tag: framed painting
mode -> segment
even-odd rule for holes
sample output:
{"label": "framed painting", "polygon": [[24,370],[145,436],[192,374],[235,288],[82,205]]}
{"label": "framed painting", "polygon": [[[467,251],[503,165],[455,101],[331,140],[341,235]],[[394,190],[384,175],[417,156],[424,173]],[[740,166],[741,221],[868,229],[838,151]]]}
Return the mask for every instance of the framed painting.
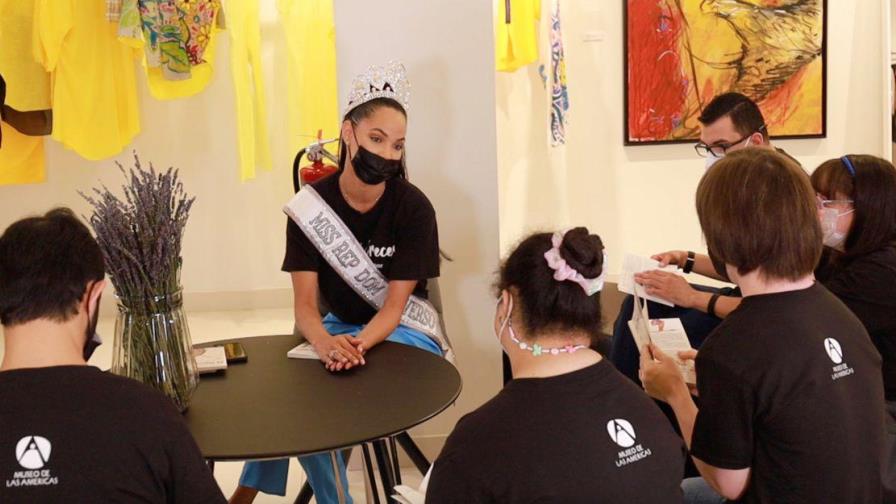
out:
{"label": "framed painting", "polygon": [[624,71],[625,79],[624,144],[629,145],[692,142],[699,138],[699,112],[715,95],[732,91],[747,95],[760,106],[772,138],[817,138],[826,136],[826,0],[624,0]]}

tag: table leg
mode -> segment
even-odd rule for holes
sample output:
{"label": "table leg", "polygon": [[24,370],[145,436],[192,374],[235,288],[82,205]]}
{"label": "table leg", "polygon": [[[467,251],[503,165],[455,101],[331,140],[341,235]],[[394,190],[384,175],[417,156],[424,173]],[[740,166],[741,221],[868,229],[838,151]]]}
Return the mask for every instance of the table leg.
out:
{"label": "table leg", "polygon": [[400,466],[398,456],[398,451],[395,436],[389,438],[389,446],[391,454],[391,458],[393,466],[393,473],[396,485],[401,485],[402,483],[400,471]]}
{"label": "table leg", "polygon": [[330,451],[331,462],[333,467],[335,480],[335,484],[337,488],[337,495],[339,504],[346,504],[346,498],[342,480],[341,479],[341,473],[338,462],[337,451]]}
{"label": "table leg", "polygon": [[372,442],[377,463],[379,467],[382,483],[386,497],[386,502],[390,503],[395,502],[391,497],[395,486],[395,481],[392,469],[388,446],[385,440],[381,439]]}
{"label": "table leg", "polygon": [[361,445],[365,469],[366,479],[368,479],[373,499],[373,504],[380,504],[378,489],[367,444],[363,444]]}

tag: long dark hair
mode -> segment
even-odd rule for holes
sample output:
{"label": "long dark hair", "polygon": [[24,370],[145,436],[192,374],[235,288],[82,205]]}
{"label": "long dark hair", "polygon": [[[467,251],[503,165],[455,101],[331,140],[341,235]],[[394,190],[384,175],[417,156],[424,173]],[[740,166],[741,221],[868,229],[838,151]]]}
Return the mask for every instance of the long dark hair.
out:
{"label": "long dark hair", "polygon": [[[383,107],[387,107],[398,111],[407,119],[407,113],[403,106],[397,101],[393,99],[384,97],[374,99],[359,105],[348,112],[343,119],[343,122],[350,121],[354,127],[362,120],[370,117],[378,110]],[[344,138],[340,138],[338,168],[340,172],[344,170],[348,159],[348,149],[347,144]],[[407,179],[406,157],[406,153],[403,151],[401,160],[402,168],[400,175],[401,178]]]}
{"label": "long dark hair", "polygon": [[[531,337],[536,337],[538,332],[553,330],[581,331],[591,335],[593,343],[599,337],[601,330],[600,292],[589,297],[579,285],[568,281],[558,281],[553,278],[554,271],[550,269],[544,255],[552,246],[552,233],[534,233],[520,242],[501,266],[494,287],[498,294],[503,290],[513,290],[517,293],[515,306],[520,307],[523,325]],[[560,255],[567,263],[586,278],[598,278],[603,271],[603,244],[599,236],[590,234],[586,227],[577,227],[566,232],[559,248]]]}
{"label": "long dark hair", "polygon": [[841,158],[832,159],[825,162],[816,169],[811,176],[812,185],[817,192],[831,199],[835,199],[838,193],[853,201],[854,215],[852,225],[844,243],[844,254],[834,254],[838,260],[848,262],[855,258],[878,250],[896,241],[896,168],[887,160],[869,155],[849,155],[845,157],[849,160],[851,167]]}

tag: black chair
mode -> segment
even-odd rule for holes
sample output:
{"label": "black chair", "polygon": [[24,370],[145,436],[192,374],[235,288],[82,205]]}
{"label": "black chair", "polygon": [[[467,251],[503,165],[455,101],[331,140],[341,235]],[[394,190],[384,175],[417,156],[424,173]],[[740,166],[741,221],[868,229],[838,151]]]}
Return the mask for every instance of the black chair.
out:
{"label": "black chair", "polygon": [[[425,475],[431,466],[430,462],[406,431],[394,436],[369,443],[373,450],[387,502],[391,502],[391,492],[394,487],[402,483],[398,458],[398,445],[406,453],[421,475]],[[335,162],[336,158],[324,148],[324,143],[316,143],[299,151],[294,158],[293,167],[293,182],[295,193],[301,189],[300,167],[302,158],[307,155],[310,160],[327,158]],[[440,289],[437,277],[427,281],[428,299],[439,315],[441,329],[446,335],[442,306]],[[361,444],[364,463],[374,503],[380,504],[380,500],[368,444]],[[302,487],[294,504],[308,504],[314,492],[307,481]],[[319,309],[322,316],[328,313],[329,309],[319,294]],[[346,464],[348,464],[352,449],[347,449],[342,452]]]}

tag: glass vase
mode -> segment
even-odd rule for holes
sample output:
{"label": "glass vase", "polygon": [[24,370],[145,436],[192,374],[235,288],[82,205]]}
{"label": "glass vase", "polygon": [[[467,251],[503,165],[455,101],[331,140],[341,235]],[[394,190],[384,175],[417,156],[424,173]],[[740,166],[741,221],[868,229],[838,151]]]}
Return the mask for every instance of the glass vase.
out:
{"label": "glass vase", "polygon": [[169,397],[181,412],[187,410],[198,381],[198,371],[192,348],[192,343],[182,301],[182,289],[170,294],[140,298],[117,297],[118,311],[115,326],[112,372],[116,374],[134,379],[154,387]]}

